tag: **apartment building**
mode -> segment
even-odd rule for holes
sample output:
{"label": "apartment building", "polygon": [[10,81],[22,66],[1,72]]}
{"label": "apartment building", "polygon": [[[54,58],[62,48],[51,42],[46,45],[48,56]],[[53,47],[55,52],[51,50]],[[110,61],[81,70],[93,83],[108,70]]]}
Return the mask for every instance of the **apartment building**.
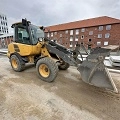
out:
{"label": "apartment building", "polygon": [[63,45],[68,48],[74,48],[77,43],[83,43],[89,50],[89,48],[100,47],[111,45],[116,45],[120,44],[120,20],[115,18],[112,18],[107,16],[104,16],[100,17],[88,19],[77,21],[66,23],[51,26],[47,26],[47,28],[49,31],[49,33],[46,29],[46,36],[51,39],[57,41],[58,43]]}
{"label": "apartment building", "polygon": [[13,34],[11,33],[8,34],[0,35],[0,48],[7,48],[8,47],[8,43],[9,45],[13,40]]}
{"label": "apartment building", "polygon": [[0,35],[7,34],[8,32],[8,26],[7,19],[6,15],[0,13]]}

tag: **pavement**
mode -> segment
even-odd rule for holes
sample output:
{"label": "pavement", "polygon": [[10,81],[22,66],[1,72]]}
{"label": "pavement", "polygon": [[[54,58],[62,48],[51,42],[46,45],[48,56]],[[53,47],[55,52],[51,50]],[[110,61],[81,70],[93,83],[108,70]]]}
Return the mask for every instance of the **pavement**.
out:
{"label": "pavement", "polygon": [[[59,71],[58,75],[54,82],[50,83],[45,82],[39,79],[37,75],[35,66],[32,64],[26,65],[26,69],[25,70],[21,72],[17,72],[13,71],[9,62],[8,58],[4,56],[0,56],[0,112],[0,120],[119,120],[120,118],[120,93],[117,94],[110,91],[89,85],[85,83],[81,80],[81,78],[80,74],[75,67],[70,67],[68,70],[64,71]],[[119,92],[120,90],[120,73],[115,72],[110,72],[111,76],[113,79],[118,89]]]}
{"label": "pavement", "polygon": [[8,50],[8,49],[3,48],[1,49],[0,50],[0,55],[6,55]]}

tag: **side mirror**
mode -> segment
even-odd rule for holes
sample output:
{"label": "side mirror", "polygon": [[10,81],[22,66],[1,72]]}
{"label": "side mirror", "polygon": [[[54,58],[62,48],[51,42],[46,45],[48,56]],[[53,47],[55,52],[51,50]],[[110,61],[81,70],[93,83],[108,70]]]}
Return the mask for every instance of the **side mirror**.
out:
{"label": "side mirror", "polygon": [[45,31],[45,28],[42,26],[39,28],[44,31]]}

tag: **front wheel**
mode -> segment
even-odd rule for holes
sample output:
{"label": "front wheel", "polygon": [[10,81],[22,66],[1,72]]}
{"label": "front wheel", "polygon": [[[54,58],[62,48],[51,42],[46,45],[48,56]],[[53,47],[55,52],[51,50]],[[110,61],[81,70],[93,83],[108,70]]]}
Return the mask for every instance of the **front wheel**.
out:
{"label": "front wheel", "polygon": [[16,55],[12,55],[10,58],[10,62],[12,67],[14,71],[19,72],[23,70],[25,66],[25,63],[24,65]]}
{"label": "front wheel", "polygon": [[36,65],[37,73],[40,79],[47,82],[52,82],[56,77],[58,73],[58,68],[57,64],[50,58],[47,57],[43,58],[39,60],[38,61]]}

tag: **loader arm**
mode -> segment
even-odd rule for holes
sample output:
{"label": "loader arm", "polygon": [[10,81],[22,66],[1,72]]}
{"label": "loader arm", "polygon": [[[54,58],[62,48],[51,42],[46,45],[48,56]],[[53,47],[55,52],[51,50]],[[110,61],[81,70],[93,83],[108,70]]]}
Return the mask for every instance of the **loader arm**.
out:
{"label": "loader arm", "polygon": [[61,50],[58,49],[54,46],[49,45],[51,44],[46,44],[46,47],[49,52],[57,55],[58,57],[59,55],[59,59],[60,58],[69,64],[73,66],[77,66],[77,62],[73,59],[75,58],[72,58],[70,54],[67,54],[63,52],[65,51],[61,49]]}

